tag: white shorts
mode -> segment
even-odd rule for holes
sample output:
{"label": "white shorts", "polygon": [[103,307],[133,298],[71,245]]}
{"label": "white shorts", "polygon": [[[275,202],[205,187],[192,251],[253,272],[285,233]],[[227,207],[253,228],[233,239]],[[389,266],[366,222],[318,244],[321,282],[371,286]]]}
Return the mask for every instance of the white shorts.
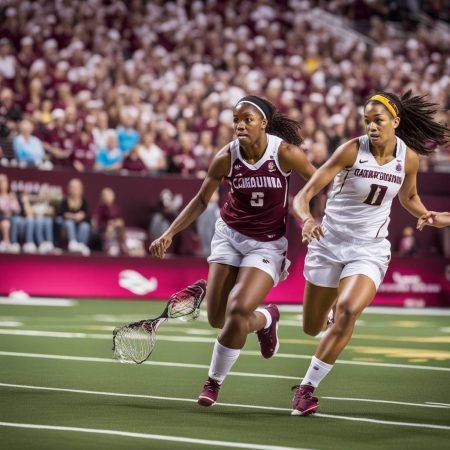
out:
{"label": "white shorts", "polygon": [[351,275],[363,274],[372,279],[377,290],[385,275],[391,257],[390,248],[390,242],[384,238],[367,241],[357,240],[341,236],[336,233],[324,228],[324,235],[319,241],[314,240],[309,244],[304,266],[304,275],[307,281],[317,286],[337,288],[340,280]]}
{"label": "white shorts", "polygon": [[275,285],[287,277],[287,269],[290,263],[286,257],[288,244],[287,239],[283,237],[277,240],[264,242],[256,240],[242,234],[231,228],[220,218],[216,221],[215,232],[211,244],[211,255],[207,258],[208,263],[217,263],[239,267],[255,267],[267,273],[273,280]]}

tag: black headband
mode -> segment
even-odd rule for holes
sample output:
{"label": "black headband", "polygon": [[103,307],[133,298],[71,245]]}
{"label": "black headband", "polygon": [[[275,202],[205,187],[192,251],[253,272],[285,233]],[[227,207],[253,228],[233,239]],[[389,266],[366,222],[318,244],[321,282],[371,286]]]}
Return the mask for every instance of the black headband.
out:
{"label": "black headband", "polygon": [[258,97],[256,96],[250,96],[252,95],[244,97],[237,102],[236,107],[240,104],[243,103],[248,103],[252,105],[258,109],[265,119],[269,120],[271,115],[271,111],[270,109],[265,102]]}

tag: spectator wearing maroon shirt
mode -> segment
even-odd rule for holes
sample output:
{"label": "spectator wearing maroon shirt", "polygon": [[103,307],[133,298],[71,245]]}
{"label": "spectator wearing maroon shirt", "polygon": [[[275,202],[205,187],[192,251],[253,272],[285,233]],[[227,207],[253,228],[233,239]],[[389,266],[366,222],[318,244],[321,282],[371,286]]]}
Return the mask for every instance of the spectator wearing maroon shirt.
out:
{"label": "spectator wearing maroon shirt", "polygon": [[52,122],[47,129],[44,138],[44,148],[51,156],[52,161],[57,165],[62,166],[67,166],[71,165],[70,157],[73,151],[73,144],[72,137],[68,132],[65,126],[65,112],[61,109],[56,109],[52,111]]}
{"label": "spectator wearing maroon shirt", "polygon": [[173,156],[172,160],[177,172],[183,175],[190,175],[195,173],[197,166],[196,160],[194,156],[192,151],[193,145],[193,139],[191,134],[187,132],[180,134],[179,141],[180,147],[178,152]]}
{"label": "spectator wearing maroon shirt", "polygon": [[71,158],[73,166],[77,171],[82,172],[88,170],[92,170],[94,166],[96,158],[96,150],[95,145],[92,134],[87,131],[86,127],[84,127],[79,134],[78,138],[75,138],[73,151],[71,155]]}
{"label": "spectator wearing maroon shirt", "polygon": [[123,169],[129,172],[133,172],[138,173],[147,172],[148,170],[146,166],[140,156],[139,152],[138,147],[134,147],[128,155],[126,155],[123,161],[122,169]]}
{"label": "spectator wearing maroon shirt", "polygon": [[32,64],[36,58],[35,52],[33,48],[33,38],[29,36],[24,36],[20,41],[21,49],[17,56],[17,61],[19,65],[21,73],[21,78],[26,82],[28,81],[28,77],[30,69]]}
{"label": "spectator wearing maroon shirt", "polygon": [[157,133],[156,143],[164,152],[166,156],[170,158],[175,153],[176,149],[176,145],[174,140],[172,136],[174,133],[173,126],[167,123],[159,129]]}
{"label": "spectator wearing maroon shirt", "polygon": [[121,253],[125,255],[128,253],[126,245],[125,224],[120,210],[115,201],[115,193],[111,188],[107,187],[102,190],[99,203],[93,215],[93,226],[100,235],[102,243],[103,250],[107,252],[111,255],[117,255],[115,242],[117,242]]}
{"label": "spectator wearing maroon shirt", "polygon": [[193,156],[195,157],[197,164],[197,169],[202,173],[200,174],[205,175],[214,154],[214,148],[212,144],[212,140],[213,136],[211,131],[203,131],[200,135],[199,143],[194,147],[193,152]]}
{"label": "spectator wearing maroon shirt", "polygon": [[65,110],[69,105],[74,103],[74,98],[71,92],[71,87],[69,83],[61,83],[56,86],[56,97],[54,103],[54,107],[57,109],[61,109]]}

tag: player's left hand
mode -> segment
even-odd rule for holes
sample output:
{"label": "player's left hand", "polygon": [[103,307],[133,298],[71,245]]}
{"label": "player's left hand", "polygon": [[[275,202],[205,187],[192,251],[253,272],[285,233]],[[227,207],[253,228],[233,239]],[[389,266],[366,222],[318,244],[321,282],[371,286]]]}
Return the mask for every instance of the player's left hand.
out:
{"label": "player's left hand", "polygon": [[172,242],[172,237],[169,235],[163,234],[161,237],[155,240],[150,244],[149,249],[151,255],[156,257],[161,258],[163,257],[166,251],[170,246]]}
{"label": "player's left hand", "polygon": [[302,231],[302,242],[308,244],[314,239],[320,240],[320,237],[324,236],[323,230],[321,225],[317,224],[312,217],[307,219],[304,223]]}
{"label": "player's left hand", "polygon": [[427,225],[432,226],[439,228],[442,228],[446,226],[445,220],[443,220],[446,213],[432,211],[428,211],[428,212],[422,215],[418,220],[416,229],[421,230]]}

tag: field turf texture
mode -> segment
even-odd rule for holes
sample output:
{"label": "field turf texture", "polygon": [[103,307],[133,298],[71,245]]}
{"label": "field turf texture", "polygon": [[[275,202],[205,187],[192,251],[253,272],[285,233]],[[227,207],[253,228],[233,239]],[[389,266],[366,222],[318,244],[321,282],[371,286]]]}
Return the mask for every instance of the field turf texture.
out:
{"label": "field turf texture", "polygon": [[256,337],[249,334],[246,346],[222,388],[218,403],[209,409],[197,406],[196,399],[206,378],[216,331],[209,327],[204,313],[194,322],[168,321],[160,327],[155,350],[148,362],[141,365],[122,364],[112,359],[111,332],[115,326],[130,321],[159,315],[164,306],[163,302],[90,300],[65,301],[49,300],[50,306],[8,304],[4,298],[0,303],[0,449],[11,450],[34,449],[109,449],[220,449],[225,448],[262,449],[308,449],[351,450],[388,449],[429,450],[450,448],[450,311],[369,309],[359,320],[352,340],[333,370],[317,391],[320,401],[319,414],[306,418],[290,416],[291,388],[305,372],[318,340],[307,336],[301,330],[301,306],[282,308],[279,332],[281,340],[280,353],[269,361],[259,355]]}

